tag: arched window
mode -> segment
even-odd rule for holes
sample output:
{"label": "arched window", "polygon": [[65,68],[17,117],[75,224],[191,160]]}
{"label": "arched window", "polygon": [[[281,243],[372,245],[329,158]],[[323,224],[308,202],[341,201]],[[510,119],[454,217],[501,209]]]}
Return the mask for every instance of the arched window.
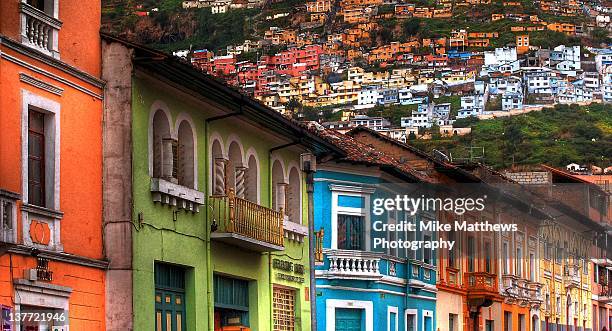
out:
{"label": "arched window", "polygon": [[289,220],[296,223],[301,223],[301,188],[300,175],[298,170],[296,167],[292,167],[289,173],[289,181],[287,193],[287,215],[289,216]]}
{"label": "arched window", "polygon": [[228,171],[226,175],[227,181],[227,188],[234,190],[237,197],[244,198],[245,184],[245,168],[242,161],[242,152],[239,144],[235,141],[231,142],[228,150],[229,162]]}
{"label": "arched window", "polygon": [[173,155],[172,151],[176,144],[172,138],[170,133],[169,120],[164,112],[160,110],[157,110],[153,118],[153,136],[152,134],[153,144],[152,148],[153,152],[153,178],[162,178],[171,180],[173,177]]}
{"label": "arched window", "polygon": [[284,171],[281,162],[277,160],[273,162],[272,173],[272,208],[277,211],[285,210],[285,206],[286,202],[285,197],[286,183],[284,177]]}
{"label": "arched window", "polygon": [[179,126],[178,133],[178,155],[177,159],[178,161],[177,170],[178,184],[191,188],[195,188],[195,178],[194,139],[193,130],[188,121],[182,121]]}
{"label": "arched window", "polygon": [[259,184],[258,171],[258,166],[257,161],[255,155],[251,155],[248,159],[248,167],[246,177],[246,181],[245,198],[252,202],[258,203],[258,188]]}

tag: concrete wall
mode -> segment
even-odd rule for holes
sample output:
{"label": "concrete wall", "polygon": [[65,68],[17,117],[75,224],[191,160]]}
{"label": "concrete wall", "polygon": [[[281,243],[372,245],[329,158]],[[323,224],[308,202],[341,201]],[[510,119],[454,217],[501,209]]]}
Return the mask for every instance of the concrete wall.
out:
{"label": "concrete wall", "polygon": [[436,298],[436,312],[437,330],[444,331],[449,331],[449,314],[455,314],[457,319],[455,331],[463,331],[464,329],[463,321],[464,315],[464,297],[458,294],[445,291],[438,291]]}
{"label": "concrete wall", "polygon": [[105,257],[109,262],[106,283],[106,307],[114,307],[105,311],[108,331],[132,330],[132,237],[132,178],[131,174],[132,158],[131,150],[132,88],[131,76],[132,70],[132,52],[121,44],[103,42],[103,77],[107,82],[105,93],[103,132],[103,154],[104,160],[103,183],[103,226]]}

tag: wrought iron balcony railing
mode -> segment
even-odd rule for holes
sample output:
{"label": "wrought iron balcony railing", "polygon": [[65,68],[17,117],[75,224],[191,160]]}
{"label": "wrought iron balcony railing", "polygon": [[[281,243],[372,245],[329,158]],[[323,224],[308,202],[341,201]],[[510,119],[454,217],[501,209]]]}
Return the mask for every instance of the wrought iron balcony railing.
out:
{"label": "wrought iron balcony railing", "polygon": [[237,197],[230,189],[227,195],[221,196],[211,196],[208,200],[211,209],[212,219],[211,225],[212,229],[211,238],[216,239],[247,248],[258,251],[271,251],[284,249],[283,222],[284,218],[282,213],[242,198]]}

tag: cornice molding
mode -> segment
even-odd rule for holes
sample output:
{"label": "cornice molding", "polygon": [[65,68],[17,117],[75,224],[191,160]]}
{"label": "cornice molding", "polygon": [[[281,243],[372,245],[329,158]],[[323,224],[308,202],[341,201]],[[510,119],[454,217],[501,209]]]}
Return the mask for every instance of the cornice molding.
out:
{"label": "cornice molding", "polygon": [[[0,34],[0,45],[8,48],[14,51],[29,57],[43,62],[48,65],[73,76],[98,88],[102,89],[105,85],[104,81],[92,75],[63,62],[62,61],[45,54],[6,37],[6,36]],[[2,54],[3,58],[6,54]]]}
{"label": "cornice molding", "polygon": [[63,93],[64,89],[60,87],[53,85],[31,76],[24,73],[19,73],[20,81],[38,88],[49,92],[56,95],[61,96]]}
{"label": "cornice molding", "polygon": [[[46,258],[53,261],[63,262],[73,264],[101,269],[108,269],[109,261],[94,259],[90,258],[66,253],[49,251],[45,250],[40,250],[37,256],[39,257]],[[25,246],[25,245],[14,244],[5,251],[8,253],[30,256],[32,255],[32,251],[34,247]]]}

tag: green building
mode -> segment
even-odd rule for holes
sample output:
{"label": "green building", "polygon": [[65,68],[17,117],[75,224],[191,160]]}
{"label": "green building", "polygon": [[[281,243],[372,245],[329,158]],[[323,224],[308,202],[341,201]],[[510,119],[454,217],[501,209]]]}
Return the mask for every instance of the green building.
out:
{"label": "green building", "polygon": [[334,150],[332,146],[309,133],[302,127],[173,57],[105,35],[103,39],[103,76],[106,81],[104,124],[104,235],[106,256],[110,263],[107,278],[107,330],[240,330],[243,326],[255,330],[310,330],[310,303],[308,215],[308,194],[306,190],[306,175],[302,170],[304,161]]}

